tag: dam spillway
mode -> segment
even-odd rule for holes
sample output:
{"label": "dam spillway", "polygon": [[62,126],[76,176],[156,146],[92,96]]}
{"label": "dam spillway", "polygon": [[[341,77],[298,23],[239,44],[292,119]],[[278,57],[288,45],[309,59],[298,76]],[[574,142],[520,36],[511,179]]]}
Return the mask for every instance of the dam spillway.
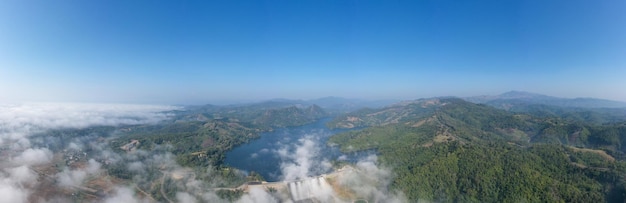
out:
{"label": "dam spillway", "polygon": [[287,185],[288,190],[291,197],[294,202],[297,202],[309,200],[318,200],[322,201],[329,200],[333,198],[333,189],[323,176],[318,176],[320,177],[310,178],[303,180],[288,182]]}
{"label": "dam spillway", "polygon": [[280,196],[281,202],[307,203],[326,202],[352,202],[354,198],[346,197],[341,197],[337,195],[333,181],[342,176],[349,175],[356,172],[353,167],[345,166],[331,173],[313,177],[308,177],[303,179],[286,181],[272,182],[249,182],[235,188],[213,188],[213,190],[242,190],[246,192],[255,189],[269,191],[273,190]]}

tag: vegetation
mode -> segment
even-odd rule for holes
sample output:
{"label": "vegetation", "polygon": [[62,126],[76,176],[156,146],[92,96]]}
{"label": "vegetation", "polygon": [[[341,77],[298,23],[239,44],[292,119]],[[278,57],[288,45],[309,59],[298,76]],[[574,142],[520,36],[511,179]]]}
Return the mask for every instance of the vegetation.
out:
{"label": "vegetation", "polygon": [[244,191],[239,189],[235,189],[237,190],[220,190],[216,191],[217,196],[221,198],[222,199],[232,202],[234,202],[240,198],[243,195]]}
{"label": "vegetation", "polygon": [[[569,107],[561,107],[537,104],[533,105],[525,104],[518,104],[516,105],[509,105],[508,110],[512,112],[531,114],[538,117],[543,117],[547,118],[552,117],[558,117],[569,122],[578,122],[594,124],[616,123],[617,122],[626,121],[626,108],[591,108]],[[493,105],[489,103],[488,105]]]}
{"label": "vegetation", "polygon": [[252,139],[259,137],[257,131],[238,124],[219,120],[214,120],[205,122],[196,121],[177,122],[157,127],[151,126],[148,128],[137,127],[132,129],[127,135],[119,138],[111,142],[112,146],[116,149],[121,151],[122,146],[134,140],[138,140],[140,144],[136,148],[141,149],[150,150],[158,146],[170,146],[169,151],[175,155],[178,163],[185,166],[200,166],[219,165],[223,159],[226,151],[237,145],[247,142]]}
{"label": "vegetation", "polygon": [[298,126],[314,122],[329,115],[320,107],[316,105],[304,106],[296,104],[277,102],[266,102],[252,105],[218,107],[209,105],[200,107],[191,107],[188,111],[179,113],[179,120],[190,120],[205,121],[217,119],[220,120],[227,120],[231,122],[236,122],[251,128],[260,129],[265,131],[270,130],[275,127],[281,127]]}
{"label": "vegetation", "polygon": [[175,155],[178,163],[184,166],[201,167],[220,165],[224,158],[225,152],[236,146],[247,142],[258,137],[260,132],[271,130],[275,127],[280,127],[301,125],[312,122],[326,115],[320,107],[314,105],[302,108],[294,106],[284,107],[274,103],[265,103],[255,105],[235,107],[225,107],[207,106],[192,108],[188,111],[177,112],[174,121],[162,123],[158,125],[149,125],[130,127],[125,130],[119,138],[110,142],[114,148],[122,152],[121,147],[135,140],[139,141],[138,149],[152,149],[158,146],[170,146],[169,151]]}
{"label": "vegetation", "polygon": [[[315,121],[326,115],[322,109],[316,106],[303,107],[289,106],[278,106],[265,104],[259,105],[232,107],[225,107],[207,106],[191,108],[186,111],[173,111],[174,118],[157,124],[129,126],[125,126],[115,131],[116,136],[108,144],[119,153],[126,153],[136,150],[142,150],[159,154],[173,154],[177,163],[194,171],[195,179],[214,184],[212,187],[235,187],[250,181],[263,181],[263,177],[253,171],[247,176],[239,170],[225,166],[222,163],[226,152],[236,146],[247,142],[258,137],[260,132],[271,130],[276,127],[300,125]],[[177,180],[170,179],[167,170],[168,165],[150,166],[141,172],[130,170],[125,163],[118,162],[105,166],[110,175],[126,180],[133,180],[134,184],[146,191],[158,201],[167,201],[175,197],[174,188],[185,188],[184,184]],[[243,190],[216,190],[217,195],[223,199],[233,201],[237,199],[243,194]],[[146,153],[139,153],[134,156],[141,156]],[[142,177],[141,181],[135,179],[138,176]],[[109,129],[108,133],[112,133],[114,129]]]}
{"label": "vegetation", "polygon": [[340,145],[343,151],[377,150],[383,164],[393,167],[395,177],[391,186],[404,192],[410,200],[415,201],[419,199],[443,202],[622,202],[626,199],[624,146],[626,138],[625,125],[618,123],[599,125],[594,123],[574,122],[563,118],[514,113],[453,98],[420,100],[402,105],[398,105],[378,110],[368,110],[340,117],[328,124],[333,127],[370,125],[374,127],[334,135],[329,141]]}
{"label": "vegetation", "polygon": [[[355,128],[361,130],[349,131],[331,137],[329,142],[338,144],[343,152],[374,150],[379,154],[381,163],[393,169],[394,178],[391,187],[402,191],[411,201],[424,200],[446,202],[625,202],[626,195],[626,122],[599,110],[591,111],[559,110],[555,107],[535,106],[531,108],[519,108],[499,109],[483,104],[473,104],[457,98],[437,98],[405,102],[380,109],[364,109],[339,116],[327,124],[330,128]],[[248,181],[262,181],[263,177],[253,171],[246,177],[242,172],[222,165],[225,153],[234,147],[257,138],[261,132],[280,127],[303,125],[328,115],[318,106],[285,106],[281,103],[267,103],[260,105],[222,107],[210,106],[197,107],[189,111],[174,112],[175,119],[154,125],[124,126],[120,128],[106,127],[93,127],[81,129],[59,129],[36,135],[34,140],[43,143],[55,151],[63,149],[74,139],[85,137],[105,137],[111,134],[117,135],[108,144],[120,153],[139,149],[154,152],[172,153],[179,164],[192,168],[198,175],[196,179],[209,182],[218,176],[222,183],[217,187],[230,187]],[[134,182],[138,188],[142,188],[158,201],[164,201],[175,196],[172,188],[166,186],[179,184],[158,167],[148,167],[141,172],[129,170],[125,164],[119,162],[104,165],[109,175],[130,181],[137,175],[156,182]],[[233,202],[244,193],[239,190],[218,190],[217,195]],[[93,153],[87,147],[84,153]]]}

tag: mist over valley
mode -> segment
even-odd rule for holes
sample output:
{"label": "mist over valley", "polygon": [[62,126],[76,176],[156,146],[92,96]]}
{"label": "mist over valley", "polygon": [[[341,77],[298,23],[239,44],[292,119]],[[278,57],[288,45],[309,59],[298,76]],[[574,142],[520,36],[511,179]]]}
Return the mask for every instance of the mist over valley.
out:
{"label": "mist over valley", "polygon": [[[267,102],[233,105],[173,106],[63,103],[31,103],[3,105],[1,113],[2,178],[0,190],[8,202],[300,202],[365,202],[462,201],[471,200],[506,201],[524,199],[530,201],[571,201],[582,198],[586,201],[623,201],[626,164],[624,142],[626,114],[609,114],[626,110],[615,107],[601,99],[591,107],[571,107],[560,102],[553,105],[541,104],[541,111],[529,107],[536,105],[533,98],[524,97],[524,101],[474,103],[456,97],[439,97],[403,101],[375,107],[364,105],[353,111],[352,100],[335,99],[335,103],[323,103],[330,111],[311,102],[296,100],[271,100]],[[487,193],[489,185],[498,185],[524,191],[529,188],[545,187],[555,192],[550,195],[538,191],[527,193],[496,192],[494,196]],[[481,189],[481,193],[467,193],[474,189]],[[531,182],[527,184],[513,184],[522,180]],[[475,182],[480,177],[485,181]],[[509,173],[521,174],[513,177]]]}
{"label": "mist over valley", "polygon": [[84,1],[4,0],[0,2],[0,203],[55,203],[78,202],[114,203],[233,202],[239,203],[536,202],[626,202],[626,28],[626,0],[553,0],[549,1],[499,0],[463,1],[422,0],[416,1],[330,1],[308,0],[282,1],[151,1],[133,0]]}

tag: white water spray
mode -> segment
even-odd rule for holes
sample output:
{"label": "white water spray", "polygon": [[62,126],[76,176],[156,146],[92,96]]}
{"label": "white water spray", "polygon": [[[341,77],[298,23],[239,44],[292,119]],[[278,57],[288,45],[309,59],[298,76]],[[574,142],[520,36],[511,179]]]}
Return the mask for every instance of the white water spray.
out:
{"label": "white water spray", "polygon": [[288,183],[289,192],[291,197],[293,201],[297,202],[305,200],[318,200],[324,202],[332,202],[334,199],[334,193],[331,186],[324,177],[320,176],[318,177],[312,177],[304,180],[300,180]]}

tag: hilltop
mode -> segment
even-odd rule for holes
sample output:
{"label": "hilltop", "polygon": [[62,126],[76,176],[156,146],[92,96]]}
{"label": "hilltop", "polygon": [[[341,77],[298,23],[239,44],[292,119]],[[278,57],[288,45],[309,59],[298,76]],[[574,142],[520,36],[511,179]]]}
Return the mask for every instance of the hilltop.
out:
{"label": "hilltop", "polygon": [[[57,178],[87,173],[87,179],[79,179],[68,185],[77,189],[68,190],[56,186],[49,189],[33,189],[41,198],[79,194],[71,197],[78,201],[96,200],[114,193],[116,184],[130,184],[139,197],[159,201],[170,201],[176,197],[176,192],[188,190],[186,183],[193,182],[200,188],[227,188],[212,191],[220,201],[231,202],[251,193],[235,188],[245,182],[262,182],[264,178],[256,172],[244,172],[223,163],[224,157],[229,150],[258,138],[263,133],[279,128],[306,125],[324,118],[333,118],[326,125],[330,128],[349,129],[330,137],[328,144],[339,147],[345,153],[360,152],[377,154],[376,165],[389,172],[383,184],[375,186],[385,191],[401,191],[408,201],[466,202],[623,202],[626,198],[626,122],[615,108],[593,108],[553,106],[521,101],[511,108],[504,108],[488,103],[476,103],[452,96],[404,101],[381,107],[368,107],[346,113],[326,109],[320,105],[301,101],[273,100],[254,104],[221,106],[209,105],[176,108],[162,112],[164,118],[155,122],[136,123],[133,117],[121,117],[129,123],[121,125],[106,123],[81,128],[67,127],[50,129],[33,134],[28,138],[36,148],[26,152],[40,152],[50,155],[50,162],[33,168],[46,185],[56,185]],[[328,184],[345,195],[344,199],[360,199],[353,195],[362,192],[361,197],[367,197],[366,192],[356,190],[348,191],[329,180]],[[351,164],[342,160],[330,160],[336,166]],[[528,96],[508,94],[510,99],[528,98]],[[5,145],[6,150],[14,145]],[[338,98],[322,99],[332,101]]]}
{"label": "hilltop", "polygon": [[336,128],[365,128],[360,130],[339,134],[331,138],[329,142],[340,145],[343,151],[377,150],[385,164],[393,167],[396,175],[393,186],[405,192],[411,200],[424,199],[441,202],[469,202],[550,201],[581,202],[623,201],[626,194],[624,175],[626,171],[625,146],[626,123],[616,123],[609,125],[600,125],[568,121],[557,117],[540,117],[525,113],[516,113],[482,104],[471,103],[459,98],[433,98],[402,102],[380,109],[367,109],[340,116],[327,125]]}
{"label": "hilltop", "polygon": [[558,117],[573,122],[580,122],[597,124],[612,123],[622,121],[626,121],[626,102],[615,101],[603,99],[591,98],[561,98],[526,92],[516,91],[512,91],[494,96],[479,96],[464,98],[466,100],[475,103],[483,104],[508,111],[519,113],[526,113],[541,117]]}
{"label": "hilltop", "polygon": [[509,91],[499,95],[491,96],[486,95],[482,96],[477,96],[464,98],[465,100],[476,103],[482,103],[501,108],[510,108],[517,105],[544,105],[562,107],[591,108],[626,108],[626,102],[625,102],[594,98],[563,98],[544,95],[540,94],[521,91]]}

